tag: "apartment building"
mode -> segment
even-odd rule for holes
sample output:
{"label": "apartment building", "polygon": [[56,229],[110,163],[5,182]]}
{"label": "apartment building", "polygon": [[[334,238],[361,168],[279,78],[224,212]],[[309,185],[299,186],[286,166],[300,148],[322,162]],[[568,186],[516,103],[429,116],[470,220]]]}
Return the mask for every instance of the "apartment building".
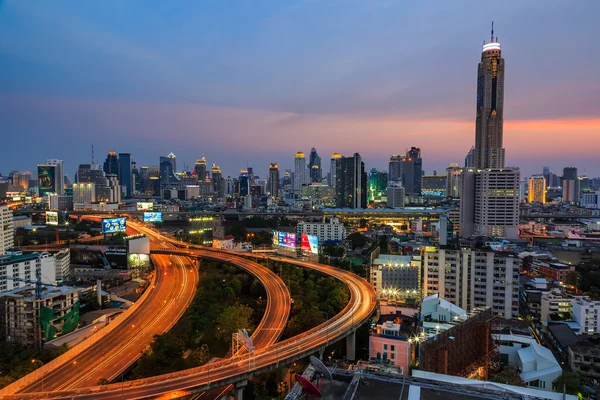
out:
{"label": "apartment building", "polygon": [[341,241],[347,237],[345,224],[340,223],[338,218],[330,218],[328,222],[310,222],[302,221],[298,223],[298,230],[300,234],[305,234],[317,236],[320,242],[327,241]]}
{"label": "apartment building", "polygon": [[48,252],[25,254],[21,251],[14,249],[9,249],[6,254],[0,257],[0,292],[27,286],[31,284],[37,280],[38,274],[42,283],[51,284],[56,284],[56,274],[55,257]]}
{"label": "apartment building", "polygon": [[427,248],[423,257],[423,295],[428,296],[436,293],[447,300],[469,312],[479,307],[490,307],[493,312],[507,319],[511,319],[519,316],[519,259],[510,253],[468,248],[463,248],[456,250]]}
{"label": "apartment building", "polygon": [[14,246],[14,232],[13,213],[11,209],[4,205],[0,205],[0,256],[6,253],[4,252]]}
{"label": "apartment building", "polygon": [[599,319],[600,307],[600,301],[593,301],[588,298],[579,298],[573,300],[570,302],[573,319],[582,327],[582,333],[591,335],[600,333],[600,323]]}

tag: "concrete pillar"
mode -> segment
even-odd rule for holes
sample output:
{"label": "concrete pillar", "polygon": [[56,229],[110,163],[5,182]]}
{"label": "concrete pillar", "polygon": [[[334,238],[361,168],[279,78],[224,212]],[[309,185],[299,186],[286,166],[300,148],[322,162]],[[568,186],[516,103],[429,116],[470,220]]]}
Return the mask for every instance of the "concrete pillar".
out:
{"label": "concrete pillar", "polygon": [[247,380],[242,380],[244,381],[238,382],[236,383],[234,389],[234,399],[237,400],[243,400],[243,393],[244,389],[247,385]]}
{"label": "concrete pillar", "polygon": [[319,359],[322,360],[323,360],[323,357],[325,352],[325,348],[321,348],[321,350],[320,348],[318,352],[319,356]]}
{"label": "concrete pillar", "polygon": [[101,279],[98,279],[97,282],[97,300],[99,305],[101,306],[102,305],[102,301],[101,286],[102,288],[101,281],[102,283]]}
{"label": "concrete pillar", "polygon": [[350,335],[346,337],[346,358],[349,360],[355,360],[355,331],[353,331]]}

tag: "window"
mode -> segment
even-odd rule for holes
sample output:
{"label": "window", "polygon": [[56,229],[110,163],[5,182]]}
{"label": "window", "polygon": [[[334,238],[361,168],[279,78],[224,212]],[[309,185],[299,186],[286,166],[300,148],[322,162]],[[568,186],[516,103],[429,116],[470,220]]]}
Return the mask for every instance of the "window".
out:
{"label": "window", "polygon": [[390,348],[390,349],[392,352],[395,351],[395,345],[391,345]]}
{"label": "window", "polygon": [[386,344],[383,345],[383,350],[387,350],[388,349],[388,345]]}

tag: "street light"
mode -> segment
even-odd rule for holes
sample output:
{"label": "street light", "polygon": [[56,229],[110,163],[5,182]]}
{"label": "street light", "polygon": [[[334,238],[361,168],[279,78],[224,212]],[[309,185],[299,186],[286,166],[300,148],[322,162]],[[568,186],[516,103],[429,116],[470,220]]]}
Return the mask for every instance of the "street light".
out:
{"label": "street light", "polygon": [[[38,362],[42,365],[39,367],[43,367],[44,363],[41,360],[37,359],[33,359],[30,361],[34,364],[38,363]],[[44,371],[41,372],[42,378],[42,393],[44,390]]]}

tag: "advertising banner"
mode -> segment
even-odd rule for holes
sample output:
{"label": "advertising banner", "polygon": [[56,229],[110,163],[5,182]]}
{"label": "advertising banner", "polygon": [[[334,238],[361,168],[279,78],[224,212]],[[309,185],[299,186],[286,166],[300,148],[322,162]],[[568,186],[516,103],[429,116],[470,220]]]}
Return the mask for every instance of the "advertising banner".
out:
{"label": "advertising banner", "polygon": [[126,232],[126,218],[112,218],[110,219],[102,219],[102,233],[109,233]]}
{"label": "advertising banner", "polygon": [[136,205],[136,210],[139,211],[152,211],[154,208],[154,203],[150,202],[137,202]]}
{"label": "advertising banner", "polygon": [[296,248],[296,234],[278,231],[273,231],[273,245],[282,246],[292,248]]}
{"label": "advertising banner", "polygon": [[127,248],[124,246],[81,246],[73,245],[70,252],[71,266],[74,268],[98,269],[111,270],[128,270],[128,265]]}
{"label": "advertising banner", "polygon": [[55,226],[59,224],[59,219],[58,212],[52,211],[46,211],[46,224],[49,225],[55,225]]}
{"label": "advertising banner", "polygon": [[162,222],[162,212],[144,212],[143,221],[146,222],[156,223],[157,222]]}
{"label": "advertising banner", "polygon": [[301,236],[301,250],[308,253],[317,254],[319,253],[318,248],[318,237],[313,235],[303,234]]}
{"label": "advertising banner", "polygon": [[38,166],[38,191],[40,197],[47,195],[49,193],[56,193],[56,189],[55,166]]}
{"label": "advertising banner", "polygon": [[149,268],[151,264],[150,263],[150,256],[147,254],[129,254],[128,257],[128,262],[129,268]]}

